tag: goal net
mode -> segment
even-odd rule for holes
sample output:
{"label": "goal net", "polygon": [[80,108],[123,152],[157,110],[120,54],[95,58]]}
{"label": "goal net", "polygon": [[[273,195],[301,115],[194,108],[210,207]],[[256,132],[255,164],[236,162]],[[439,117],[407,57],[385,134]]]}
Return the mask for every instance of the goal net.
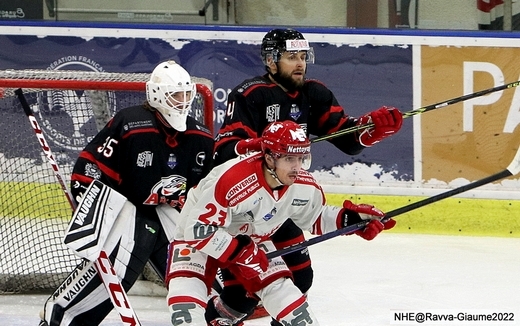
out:
{"label": "goal net", "polygon": [[[54,290],[80,261],[61,241],[72,213],[71,208],[34,132],[14,91],[21,89],[39,124],[65,182],[69,188],[70,175],[78,154],[117,111],[126,107],[142,104],[146,100],[145,85],[150,75],[142,73],[114,73],[79,71],[49,70],[0,70],[0,133],[2,140],[0,144],[0,293],[15,293]],[[197,85],[197,94],[193,103],[191,115],[213,130],[213,98],[211,81],[201,78],[193,78]]]}

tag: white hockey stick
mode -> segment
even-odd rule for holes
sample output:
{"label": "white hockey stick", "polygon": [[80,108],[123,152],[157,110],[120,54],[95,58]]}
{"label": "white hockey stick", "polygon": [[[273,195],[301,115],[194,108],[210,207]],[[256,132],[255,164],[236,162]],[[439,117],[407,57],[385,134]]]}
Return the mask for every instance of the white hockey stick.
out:
{"label": "white hockey stick", "polygon": [[[134,326],[141,325],[134,310],[131,306],[127,295],[118,278],[112,265],[105,252],[101,251],[99,257],[93,263],[100,277],[115,308],[119,314],[124,325],[130,325]],[[15,92],[22,106],[37,137],[43,151],[54,171],[56,177],[73,211],[76,209],[76,205],[70,192],[64,181],[52,152],[44,136],[43,132],[36,119],[21,89],[17,89]],[[63,291],[62,287],[67,285],[67,281],[74,279],[74,275],[78,275],[77,271],[78,267],[66,278],[65,282],[60,285],[56,291]],[[83,268],[87,268],[89,264],[85,262]],[[54,295],[54,294],[46,301],[45,306]]]}
{"label": "white hockey stick", "polygon": [[[387,221],[389,219],[410,211],[430,204],[455,195],[510,176],[517,175],[520,171],[520,146],[509,166],[505,170],[484,178],[459,187],[422,200],[396,209],[388,212],[384,217],[383,222]],[[369,222],[361,222],[356,224],[327,233],[310,239],[298,244],[290,246],[286,248],[267,253],[267,257],[270,259],[300,250],[312,245],[322,242],[340,235],[349,234],[364,228]]]}

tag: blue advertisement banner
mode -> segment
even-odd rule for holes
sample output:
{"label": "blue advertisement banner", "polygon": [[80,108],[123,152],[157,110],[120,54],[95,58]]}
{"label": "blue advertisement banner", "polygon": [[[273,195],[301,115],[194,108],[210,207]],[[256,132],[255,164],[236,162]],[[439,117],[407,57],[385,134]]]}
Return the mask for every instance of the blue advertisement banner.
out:
{"label": "blue advertisement banner", "polygon": [[[221,125],[225,110],[227,93],[243,80],[265,72],[260,56],[259,39],[248,42],[233,40],[200,40],[194,39],[176,40],[148,37],[93,37],[17,35],[0,35],[0,69],[88,70],[114,72],[150,72],[160,61],[174,59],[186,68],[192,76],[207,78],[213,82],[215,109],[215,131]],[[404,46],[387,46],[336,44],[325,42],[312,42],[316,55],[316,63],[308,66],[307,77],[320,80],[332,90],[348,115],[358,117],[384,105],[397,107],[403,111],[412,110],[412,48]],[[379,173],[390,173],[394,180],[413,180],[413,130],[410,118],[398,134],[355,156],[346,155],[327,142],[317,142],[313,148],[313,170],[331,171],[334,167],[357,163],[369,166],[378,166],[375,176]],[[0,138],[5,139],[6,128],[0,128]],[[26,129],[26,123],[19,123],[15,128]],[[0,107],[3,115],[7,109]]]}

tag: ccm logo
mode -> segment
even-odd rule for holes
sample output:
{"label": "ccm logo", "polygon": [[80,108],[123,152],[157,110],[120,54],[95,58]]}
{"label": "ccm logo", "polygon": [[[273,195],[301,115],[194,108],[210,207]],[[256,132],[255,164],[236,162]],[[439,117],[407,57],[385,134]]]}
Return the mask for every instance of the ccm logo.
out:
{"label": "ccm logo", "polygon": [[98,259],[95,263],[95,265],[107,290],[111,300],[115,308],[120,315],[122,322],[126,325],[136,326],[141,325],[131,306],[126,294],[105,251],[101,251]]}

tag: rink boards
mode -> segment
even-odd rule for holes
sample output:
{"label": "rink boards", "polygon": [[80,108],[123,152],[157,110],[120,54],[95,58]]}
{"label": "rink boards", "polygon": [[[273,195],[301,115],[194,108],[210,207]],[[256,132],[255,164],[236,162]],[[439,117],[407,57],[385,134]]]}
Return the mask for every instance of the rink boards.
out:
{"label": "rink boards", "polygon": [[[396,106],[404,112],[519,79],[520,69],[515,63],[520,54],[520,40],[499,33],[320,29],[304,28],[303,32],[312,44],[316,53],[316,64],[308,66],[308,76],[323,81],[334,93],[349,115],[358,116],[384,105]],[[345,185],[344,190],[327,193],[348,196],[354,192],[349,187],[368,187],[372,191],[360,192],[360,196],[375,195],[366,199],[391,209],[424,196],[423,189],[447,189],[485,177],[506,168],[520,143],[520,99],[520,87],[491,94],[478,99],[452,105],[406,119],[400,133],[355,156],[346,156],[325,141],[313,145],[313,173],[323,185]],[[211,80],[214,86],[214,125],[218,128],[225,114],[227,94],[239,81],[264,72],[259,56],[259,41],[268,29],[263,27],[197,26],[60,23],[43,25],[3,22],[0,38],[0,69],[71,69],[118,72],[149,72],[159,60],[176,59],[193,75]],[[450,199],[409,214],[417,224],[398,223],[397,230],[409,232],[435,232],[459,234],[485,232],[514,236],[518,226],[512,222],[499,230],[494,230],[519,212],[516,204],[520,191],[518,177],[511,178],[482,188],[487,194],[478,198]],[[90,120],[80,121],[73,134],[53,127],[54,118],[43,113],[38,114],[39,123],[50,131],[47,136],[52,149],[63,157],[75,157],[88,138],[81,134]],[[17,135],[31,132],[23,116],[14,122],[0,121],[0,138],[8,140]],[[32,150],[11,158],[15,160],[38,157],[40,149],[36,146]],[[0,113],[6,117],[19,113],[15,107],[0,106]],[[0,154],[13,149],[10,142],[1,142]],[[490,225],[470,222],[473,215],[476,220],[490,221]],[[453,221],[461,221],[461,225],[453,225]],[[403,222],[408,215],[400,217]]]}

